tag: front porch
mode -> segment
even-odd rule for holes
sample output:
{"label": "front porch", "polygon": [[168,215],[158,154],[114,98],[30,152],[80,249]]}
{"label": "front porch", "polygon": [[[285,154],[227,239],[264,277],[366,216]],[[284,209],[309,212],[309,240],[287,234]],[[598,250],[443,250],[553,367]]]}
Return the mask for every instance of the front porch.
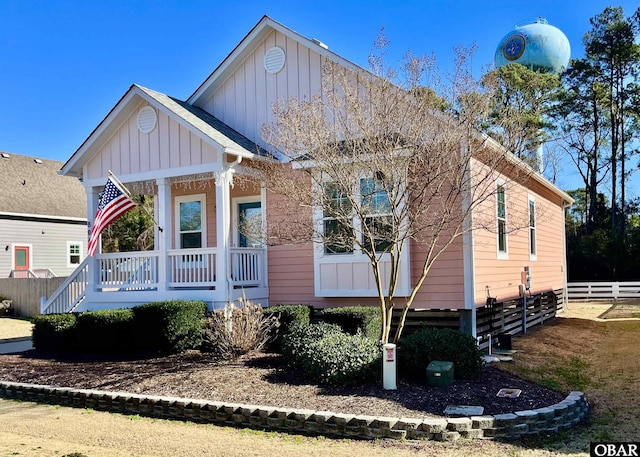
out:
{"label": "front porch", "polygon": [[[124,181],[134,194],[153,195],[153,211],[156,222],[153,238],[153,250],[128,252],[99,252],[93,257],[87,257],[78,268],[53,295],[41,303],[42,314],[129,307],[149,302],[177,299],[205,301],[211,310],[243,297],[263,305],[268,305],[267,255],[263,240],[265,194],[259,183],[248,180],[241,186],[234,186],[232,175],[236,170],[229,167],[225,171],[170,177],[144,181]],[[99,186],[92,186],[89,212],[97,207]]]}

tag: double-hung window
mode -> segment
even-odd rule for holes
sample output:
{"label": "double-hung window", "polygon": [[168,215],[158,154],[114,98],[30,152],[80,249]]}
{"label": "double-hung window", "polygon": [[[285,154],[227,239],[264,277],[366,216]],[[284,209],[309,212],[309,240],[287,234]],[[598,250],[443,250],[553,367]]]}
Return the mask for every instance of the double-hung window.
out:
{"label": "double-hung window", "polygon": [[507,213],[506,204],[506,191],[504,183],[499,183],[496,190],[497,206],[497,250],[498,258],[506,259],[508,254],[507,239],[507,226],[506,217]]}
{"label": "double-hung window", "polygon": [[534,261],[537,257],[537,250],[536,227],[536,217],[535,200],[533,197],[529,197],[528,203],[529,209],[529,249],[530,259]]}
{"label": "double-hung window", "polygon": [[67,267],[76,267],[80,264],[82,260],[81,256],[82,248],[82,244],[79,242],[67,242]]}
{"label": "double-hung window", "polygon": [[344,254],[353,252],[354,238],[352,224],[352,207],[349,198],[349,190],[335,183],[330,182],[325,184],[323,189],[324,193],[323,229],[324,237],[324,250],[325,254]]}
{"label": "double-hung window", "polygon": [[362,222],[362,245],[368,248],[372,242],[376,252],[383,252],[388,250],[392,243],[391,236],[393,233],[393,225],[391,219],[391,206],[388,193],[382,180],[370,177],[360,179],[360,194],[363,213],[367,214]]}

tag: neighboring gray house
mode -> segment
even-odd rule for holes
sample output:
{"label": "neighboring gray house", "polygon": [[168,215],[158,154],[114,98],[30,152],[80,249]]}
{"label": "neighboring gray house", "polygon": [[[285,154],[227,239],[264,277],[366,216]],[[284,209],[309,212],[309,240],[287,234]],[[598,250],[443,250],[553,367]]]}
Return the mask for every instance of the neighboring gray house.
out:
{"label": "neighboring gray house", "polygon": [[87,215],[86,194],[83,184],[76,178],[58,175],[62,162],[2,152],[0,156],[0,278],[12,277],[34,277],[69,276],[83,260],[86,255],[87,239]]}

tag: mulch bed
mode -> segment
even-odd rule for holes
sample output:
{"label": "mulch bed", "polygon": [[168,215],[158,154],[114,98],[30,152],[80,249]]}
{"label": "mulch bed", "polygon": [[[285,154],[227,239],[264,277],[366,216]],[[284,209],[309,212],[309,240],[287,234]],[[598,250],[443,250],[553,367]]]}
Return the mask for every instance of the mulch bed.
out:
{"label": "mulch bed", "polygon": [[[42,354],[33,350],[22,354],[0,355],[0,380],[66,387],[103,390],[212,400],[237,403],[395,417],[413,417],[444,416],[444,409],[450,405],[468,405],[483,406],[485,414],[499,414],[545,407],[563,400],[566,395],[523,380],[492,366],[485,367],[479,379],[471,381],[456,381],[450,387],[430,387],[422,383],[399,379],[397,391],[387,391],[376,383],[351,387],[317,386],[286,365],[281,356],[269,353],[259,353],[246,356],[233,363],[217,363],[209,354],[192,351],[183,354],[164,357],[121,359],[111,357],[78,355],[74,356]],[[516,389],[523,391],[518,398],[503,398],[495,396],[501,388]]]}

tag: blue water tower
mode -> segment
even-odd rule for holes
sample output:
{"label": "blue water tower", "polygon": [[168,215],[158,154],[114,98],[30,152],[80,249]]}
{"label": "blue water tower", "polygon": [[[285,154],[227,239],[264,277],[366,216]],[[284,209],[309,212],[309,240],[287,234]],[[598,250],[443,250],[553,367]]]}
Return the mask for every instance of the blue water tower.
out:
{"label": "blue water tower", "polygon": [[544,18],[538,18],[536,21],[518,25],[501,39],[495,53],[494,60],[496,68],[513,63],[518,63],[534,71],[559,73],[567,67],[570,57],[570,43],[565,34],[559,29],[551,25]]}

